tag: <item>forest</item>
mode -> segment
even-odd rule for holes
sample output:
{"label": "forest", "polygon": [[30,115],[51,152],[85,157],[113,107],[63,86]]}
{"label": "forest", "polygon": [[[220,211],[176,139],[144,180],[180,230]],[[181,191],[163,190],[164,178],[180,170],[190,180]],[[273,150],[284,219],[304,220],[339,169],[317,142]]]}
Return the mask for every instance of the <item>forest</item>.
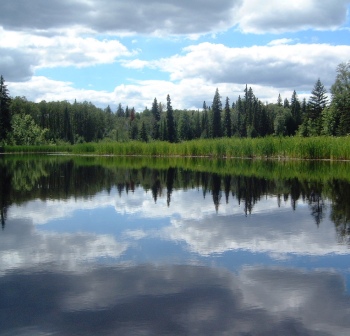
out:
{"label": "forest", "polygon": [[252,138],[270,136],[299,136],[303,137],[328,136],[345,136],[350,134],[350,62],[338,64],[334,83],[328,93],[320,79],[316,80],[308,100],[300,100],[295,90],[289,99],[278,96],[275,103],[264,103],[255,96],[252,88],[247,85],[236,101],[231,103],[229,96],[222,100],[218,88],[215,92],[212,101],[204,102],[201,110],[181,110],[173,108],[169,93],[166,98],[166,106],[154,98],[151,108],[138,111],[133,107],[120,103],[114,112],[109,106],[103,109],[87,101],[82,102],[54,101],[50,102],[42,101],[38,103],[29,101],[24,97],[11,97],[3,76],[0,77],[0,146],[8,145],[23,146],[50,144],[54,145],[109,141],[125,142],[136,140],[144,142],[163,141],[174,143],[197,139],[230,138]]}

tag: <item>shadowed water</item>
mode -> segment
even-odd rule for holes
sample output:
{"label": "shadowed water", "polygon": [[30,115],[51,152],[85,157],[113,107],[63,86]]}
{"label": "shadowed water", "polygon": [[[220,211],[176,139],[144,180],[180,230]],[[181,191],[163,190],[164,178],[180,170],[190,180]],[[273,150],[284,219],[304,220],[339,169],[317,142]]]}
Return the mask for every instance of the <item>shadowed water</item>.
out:
{"label": "shadowed water", "polygon": [[322,335],[350,335],[349,269],[350,169],[347,163],[321,163],[187,160],[102,158],[49,156],[21,157],[7,155],[0,157],[0,203],[2,230],[0,234],[0,335]]}

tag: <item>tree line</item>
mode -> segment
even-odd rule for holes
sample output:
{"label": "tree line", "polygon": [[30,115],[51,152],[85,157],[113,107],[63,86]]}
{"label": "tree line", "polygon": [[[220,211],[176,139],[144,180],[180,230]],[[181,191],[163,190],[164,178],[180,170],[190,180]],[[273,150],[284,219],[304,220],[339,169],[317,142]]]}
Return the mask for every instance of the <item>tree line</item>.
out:
{"label": "tree line", "polygon": [[329,98],[326,90],[320,79],[316,80],[309,99],[300,100],[295,90],[289,99],[278,96],[276,103],[264,103],[254,95],[252,88],[247,86],[237,100],[231,104],[228,96],[223,103],[218,89],[216,89],[211,105],[204,102],[201,110],[185,110],[173,109],[170,94],[166,98],[166,107],[155,98],[150,109],[146,108],[142,111],[137,112],[134,107],[124,106],[120,103],[115,112],[108,106],[104,109],[99,108],[89,102],[73,102],[63,101],[49,102],[43,101],[36,103],[29,101],[24,97],[11,98],[4,79],[0,76],[0,144],[25,145],[35,145],[51,143],[71,143],[94,142],[103,140],[118,141],[140,140],[145,142],[155,140],[174,142],[184,141],[201,138],[238,137],[262,137],[270,135],[285,136],[318,136],[323,135],[342,136],[350,134],[350,62],[338,65],[335,81],[331,88]]}

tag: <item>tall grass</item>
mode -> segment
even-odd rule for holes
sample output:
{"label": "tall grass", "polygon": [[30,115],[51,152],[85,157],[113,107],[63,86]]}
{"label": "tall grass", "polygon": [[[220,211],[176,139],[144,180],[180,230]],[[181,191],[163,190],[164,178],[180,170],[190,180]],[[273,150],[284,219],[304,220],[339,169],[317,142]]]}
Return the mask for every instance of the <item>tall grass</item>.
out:
{"label": "tall grass", "polygon": [[159,141],[153,141],[148,143],[133,141],[121,143],[114,142],[87,143],[74,145],[46,146],[5,146],[5,152],[31,153],[61,153],[84,154],[127,156],[162,156],[203,157],[220,158],[253,158],[306,159],[313,160],[317,159],[332,160],[350,160],[350,137],[312,137],[308,138],[296,137],[266,137],[264,138],[241,138],[201,139],[177,143],[176,144]]}

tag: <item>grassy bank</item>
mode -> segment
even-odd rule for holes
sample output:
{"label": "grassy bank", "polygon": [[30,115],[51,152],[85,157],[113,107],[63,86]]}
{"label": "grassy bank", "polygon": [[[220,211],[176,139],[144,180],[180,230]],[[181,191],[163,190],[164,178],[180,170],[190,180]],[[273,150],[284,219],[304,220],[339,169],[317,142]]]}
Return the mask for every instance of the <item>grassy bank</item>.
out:
{"label": "grassy bank", "polygon": [[166,142],[156,141],[147,143],[132,141],[123,143],[113,142],[88,143],[75,145],[45,146],[5,146],[5,153],[63,153],[80,154],[113,155],[124,156],[133,155],[156,156],[183,156],[221,158],[231,158],[235,157],[244,158],[281,158],[322,160],[350,160],[350,137],[312,137],[308,138],[296,137],[286,137],[284,138],[272,137],[251,139],[247,138],[242,139],[236,138],[204,139],[182,142],[174,144]]}

